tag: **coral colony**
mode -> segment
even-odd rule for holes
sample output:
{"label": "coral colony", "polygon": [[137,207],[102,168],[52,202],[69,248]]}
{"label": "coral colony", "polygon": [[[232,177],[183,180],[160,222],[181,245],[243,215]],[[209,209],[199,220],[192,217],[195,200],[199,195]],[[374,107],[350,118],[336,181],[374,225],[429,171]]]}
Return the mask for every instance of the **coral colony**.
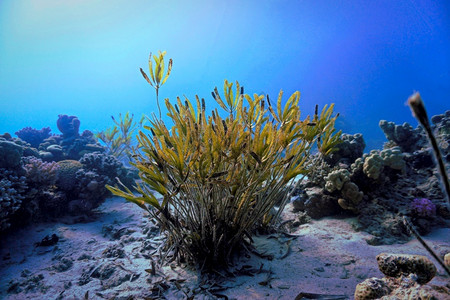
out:
{"label": "coral colony", "polygon": [[[0,182],[2,217],[0,224],[1,231],[7,231],[31,222],[36,222],[46,219],[50,216],[59,216],[66,213],[77,214],[84,212],[88,212],[97,207],[110,195],[105,185],[114,183],[116,177],[129,186],[133,183],[132,177],[116,157],[104,153],[106,148],[97,143],[92,133],[86,130],[80,136],[79,131],[80,122],[76,116],[59,115],[57,123],[62,135],[50,135],[50,130],[46,128],[36,130],[28,127],[16,132],[26,140],[12,138],[9,134],[5,134],[0,137],[0,170],[1,178]],[[35,143],[35,148],[28,141]]]}
{"label": "coral colony", "polygon": [[436,213],[436,205],[433,204],[429,199],[425,198],[415,198],[411,204],[411,208],[418,216],[425,217],[434,217]]}
{"label": "coral colony", "polygon": [[[49,126],[39,130],[27,127],[16,132],[17,138],[7,133],[0,135],[0,238],[9,238],[26,225],[75,216],[74,222],[91,221],[97,210],[112,203],[104,201],[115,194],[143,208],[137,218],[143,223],[125,223],[136,216],[123,217],[103,226],[103,241],[107,235],[121,247],[90,240],[102,249],[100,266],[90,253],[84,253],[76,260],[62,256],[59,244],[70,240],[70,234],[61,239],[60,234],[50,233],[32,247],[55,247],[43,254],[54,252],[58,264],[52,267],[50,275],[78,267],[81,275],[76,279],[78,286],[91,285],[103,293],[112,288],[133,282],[146,276],[149,287],[138,291],[150,299],[163,298],[172,288],[190,300],[199,295],[221,297],[212,286],[225,294],[226,288],[218,284],[230,276],[268,274],[259,285],[271,288],[272,272],[261,265],[253,271],[252,266],[234,266],[236,258],[247,260],[253,254],[262,259],[273,259],[256,249],[257,239],[269,238],[285,241],[286,251],[278,259],[301,253],[290,251],[290,243],[299,236],[290,234],[310,220],[333,216],[353,217],[355,231],[365,231],[367,247],[403,243],[412,239],[408,232],[415,236],[449,274],[450,254],[435,253],[420,236],[449,224],[448,195],[450,191],[446,169],[450,160],[450,111],[432,117],[430,124],[419,95],[415,94],[408,101],[422,126],[415,128],[406,123],[399,125],[382,119],[378,124],[388,140],[383,148],[364,151],[366,144],[361,134],[347,134],[335,129],[337,117],[332,104],[316,110],[313,116],[301,117],[299,105],[300,93],[296,92],[286,98],[281,90],[275,100],[263,95],[247,95],[240,84],[224,81],[223,94],[216,87],[211,94],[220,109],[209,111],[203,98],[164,100],[170,125],[162,120],[159,102],[159,90],[169,77],[173,63],[171,58],[165,68],[165,51],[158,54],[149,57],[149,76],[140,68],[142,76],[155,89],[159,116],[143,117],[138,121],[128,112],[113,119],[114,125],[102,132],[80,131],[81,121],[75,116],[60,114],[56,122],[60,134],[52,134]],[[384,278],[365,278],[347,295],[324,295],[302,292],[296,298],[321,299],[376,299],[384,296],[403,299],[413,295],[419,299],[448,299],[450,292],[448,287],[429,284],[436,276],[442,278],[432,261],[425,256],[381,253],[375,259]],[[11,280],[3,292],[18,297],[39,289],[44,295],[50,287],[43,285],[44,276],[24,269],[18,279]],[[182,287],[184,280],[170,279],[164,272],[181,268],[196,267],[199,273],[197,288]],[[140,275],[120,265],[122,258],[130,260],[128,243],[139,241],[143,247],[132,257],[147,265]],[[69,294],[72,283],[65,282],[59,300]],[[296,220],[286,220],[283,214],[287,207]],[[437,166],[440,171],[444,189],[434,171]],[[113,229],[121,222],[128,224],[119,229]],[[130,235],[135,232],[142,232],[142,238]],[[3,259],[7,264],[11,256],[9,252]],[[88,290],[83,299],[90,299]],[[144,119],[150,124],[143,127]]]}

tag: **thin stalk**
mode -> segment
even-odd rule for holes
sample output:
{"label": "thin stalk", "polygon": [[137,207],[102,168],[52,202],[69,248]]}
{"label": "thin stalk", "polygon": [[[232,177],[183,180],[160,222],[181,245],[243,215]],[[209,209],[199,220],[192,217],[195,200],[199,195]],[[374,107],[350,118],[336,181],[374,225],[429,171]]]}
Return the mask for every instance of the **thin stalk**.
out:
{"label": "thin stalk", "polygon": [[439,257],[431,248],[421,237],[417,231],[415,229],[409,220],[404,216],[403,217],[403,222],[405,226],[408,230],[410,234],[414,235],[417,239],[422,245],[444,269],[447,273],[449,276],[450,274],[450,270],[445,264]]}
{"label": "thin stalk", "polygon": [[156,96],[157,104],[159,112],[159,118],[161,122],[162,116],[161,111],[159,103],[159,88],[157,87],[155,88],[156,92]]}
{"label": "thin stalk", "polygon": [[444,186],[447,196],[447,204],[450,204],[450,184],[449,180],[444,163],[443,159],[436,140],[434,136],[430,125],[425,107],[419,93],[415,93],[408,99],[408,103],[414,115],[424,128],[427,134],[437,161],[438,163],[438,167]]}

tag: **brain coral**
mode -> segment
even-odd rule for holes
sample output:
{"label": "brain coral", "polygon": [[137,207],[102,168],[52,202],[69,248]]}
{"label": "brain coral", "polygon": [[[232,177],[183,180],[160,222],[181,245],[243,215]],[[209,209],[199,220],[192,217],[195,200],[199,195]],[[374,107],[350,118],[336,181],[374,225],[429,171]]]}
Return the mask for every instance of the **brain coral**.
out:
{"label": "brain coral", "polygon": [[79,161],[73,160],[64,160],[58,162],[58,175],[57,186],[63,190],[68,191],[72,190],[75,186],[76,182],[76,174],[83,166]]}

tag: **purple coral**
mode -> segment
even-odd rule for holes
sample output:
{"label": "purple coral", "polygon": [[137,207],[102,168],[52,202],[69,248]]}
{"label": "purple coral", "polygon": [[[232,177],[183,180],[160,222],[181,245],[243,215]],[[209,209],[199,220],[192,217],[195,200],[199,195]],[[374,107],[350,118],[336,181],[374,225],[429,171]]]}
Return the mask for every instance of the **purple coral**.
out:
{"label": "purple coral", "polygon": [[122,164],[117,158],[111,155],[95,152],[93,153],[88,153],[83,156],[79,161],[83,164],[84,169],[93,171],[98,174],[107,176],[111,182],[108,182],[109,185],[115,183],[115,178],[123,176]]}
{"label": "purple coral", "polygon": [[46,127],[39,130],[31,128],[32,127],[26,127],[14,133],[19,137],[19,138],[28,143],[34,148],[38,148],[41,143],[47,138],[51,136],[50,133],[51,130],[50,127]]}
{"label": "purple coral", "polygon": [[79,135],[79,130],[80,122],[79,120],[76,116],[60,115],[57,121],[57,126],[65,138],[70,137],[78,137]]}
{"label": "purple coral", "polygon": [[39,184],[41,186],[47,186],[56,184],[59,166],[56,162],[45,162],[38,158],[34,157],[23,157],[24,168],[27,174],[27,180],[30,182]]}
{"label": "purple coral", "polygon": [[25,199],[25,192],[27,188],[26,179],[25,177],[14,173],[15,172],[0,167],[0,233],[5,230],[11,226],[11,222],[15,214],[19,209],[22,205],[22,203]]}
{"label": "purple coral", "polygon": [[429,199],[425,198],[418,198],[414,199],[411,205],[412,211],[416,213],[418,215],[416,216],[425,217],[431,217],[435,216],[436,212],[436,206]]}

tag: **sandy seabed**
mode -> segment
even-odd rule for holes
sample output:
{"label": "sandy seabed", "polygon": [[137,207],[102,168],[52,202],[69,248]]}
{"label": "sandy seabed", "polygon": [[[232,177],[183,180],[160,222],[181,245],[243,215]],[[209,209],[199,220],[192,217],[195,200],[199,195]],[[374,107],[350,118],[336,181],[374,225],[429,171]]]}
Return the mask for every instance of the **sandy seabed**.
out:
{"label": "sandy seabed", "polygon": [[[342,295],[338,299],[352,299],[357,284],[371,277],[383,278],[383,274],[379,271],[375,257],[381,253],[418,254],[427,256],[434,262],[439,273],[429,284],[446,285],[450,281],[443,271],[416,239],[402,244],[371,246],[365,241],[372,236],[364,232],[356,232],[351,225],[357,221],[353,218],[340,219],[329,217],[299,226],[291,234],[297,237],[279,234],[255,237],[258,254],[250,252],[237,259],[231,272],[218,272],[213,279],[200,278],[196,269],[178,266],[174,263],[163,266],[158,265],[162,254],[159,250],[163,239],[159,234],[159,229],[149,221],[142,209],[120,198],[109,198],[98,210],[95,217],[80,223],[76,220],[68,218],[56,222],[39,224],[20,230],[5,238],[0,246],[0,299],[218,299],[293,299],[300,294]],[[450,228],[441,228],[424,237],[433,250],[439,255],[450,252]],[[60,239],[53,246],[36,246],[44,237],[56,234]],[[287,206],[283,218],[287,220],[296,217]]]}

